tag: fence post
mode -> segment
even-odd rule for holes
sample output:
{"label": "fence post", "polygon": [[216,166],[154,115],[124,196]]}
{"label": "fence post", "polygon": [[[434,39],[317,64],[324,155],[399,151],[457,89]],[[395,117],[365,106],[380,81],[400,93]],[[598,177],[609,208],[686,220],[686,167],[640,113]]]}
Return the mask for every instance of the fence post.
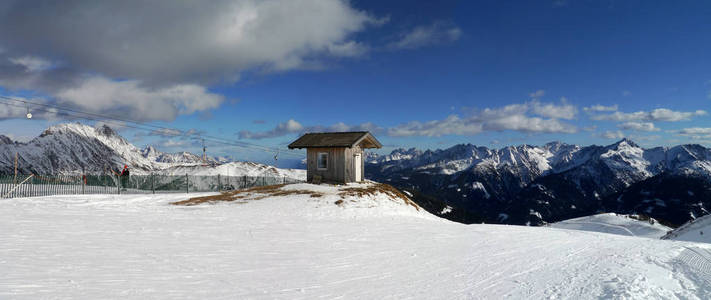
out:
{"label": "fence post", "polygon": [[283,176],[283,184],[286,184],[286,176]]}
{"label": "fence post", "polygon": [[121,194],[120,192],[121,186],[121,182],[119,176],[115,176],[117,177],[116,185],[117,183],[117,194]]}
{"label": "fence post", "polygon": [[186,193],[189,193],[189,180],[187,172],[185,176],[186,180]]}
{"label": "fence post", "polygon": [[151,178],[151,186],[152,194],[155,194],[154,179],[154,174],[152,173],[150,174]]}
{"label": "fence post", "polygon": [[217,177],[217,182],[218,182],[217,186],[218,192],[221,191],[221,181],[220,174],[218,174]]}
{"label": "fence post", "polygon": [[244,184],[242,188],[246,188],[247,186],[247,176],[245,175],[244,174],[243,179]]}

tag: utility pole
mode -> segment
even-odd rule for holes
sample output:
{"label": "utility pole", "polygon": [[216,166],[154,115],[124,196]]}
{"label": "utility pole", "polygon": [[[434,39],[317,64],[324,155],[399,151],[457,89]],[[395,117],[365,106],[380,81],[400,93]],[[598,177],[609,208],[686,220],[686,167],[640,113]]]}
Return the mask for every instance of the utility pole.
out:
{"label": "utility pole", "polygon": [[275,163],[274,167],[277,168],[278,168],[278,159],[279,151],[277,148],[277,151],[275,155],[274,156]]}
{"label": "utility pole", "polygon": [[203,156],[202,158],[204,166],[206,163],[207,165],[206,158],[206,151],[205,142],[203,138],[202,140],[203,152]]}
{"label": "utility pole", "polygon": [[14,175],[13,184],[15,184],[17,183],[18,167],[18,154],[16,151],[15,155],[14,166]]}

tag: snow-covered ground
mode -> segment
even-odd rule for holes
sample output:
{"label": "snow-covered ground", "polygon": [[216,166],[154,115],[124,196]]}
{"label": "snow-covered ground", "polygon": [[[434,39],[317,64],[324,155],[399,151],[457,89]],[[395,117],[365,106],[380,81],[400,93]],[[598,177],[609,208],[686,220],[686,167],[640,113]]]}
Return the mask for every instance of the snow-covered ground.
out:
{"label": "snow-covered ground", "polygon": [[626,215],[620,215],[613,213],[605,213],[594,215],[571,219],[551,224],[549,226],[554,228],[571,229],[622,235],[655,238],[660,238],[673,229],[663,225],[652,219],[653,222],[639,220]]}
{"label": "snow-covered ground", "polygon": [[267,165],[251,162],[230,162],[214,166],[206,165],[183,165],[175,166],[157,171],[156,174],[169,175],[181,175],[188,174],[196,176],[214,176],[218,175],[229,176],[256,176],[279,177],[285,177],[296,180],[306,180],[306,169],[282,169]]}
{"label": "snow-covered ground", "polygon": [[711,245],[550,228],[491,225],[464,225],[437,218],[397,199],[380,194],[355,196],[356,192],[343,194],[346,188],[363,187],[358,185],[335,187],[297,184],[278,190],[282,195],[263,198],[253,195],[233,201],[189,206],[169,205],[194,194],[61,196],[0,200],[0,299],[19,299],[190,298],[194,299],[279,298],[297,299],[338,298],[378,299],[393,298],[449,299],[456,298],[520,299],[561,298],[671,298],[708,299],[711,295]]}
{"label": "snow-covered ground", "polygon": [[666,239],[682,241],[691,241],[696,242],[711,243],[711,215],[707,215],[691,221],[681,226],[662,238]]}

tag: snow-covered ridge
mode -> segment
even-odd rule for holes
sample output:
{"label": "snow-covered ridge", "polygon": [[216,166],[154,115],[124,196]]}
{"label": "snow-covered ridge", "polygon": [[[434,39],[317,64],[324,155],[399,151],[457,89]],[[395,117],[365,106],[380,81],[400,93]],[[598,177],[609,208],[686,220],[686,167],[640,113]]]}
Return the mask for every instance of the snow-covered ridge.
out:
{"label": "snow-covered ridge", "polygon": [[661,238],[670,240],[689,241],[696,242],[711,243],[711,214],[690,221],[671,232],[663,237]]}
{"label": "snow-covered ridge", "polygon": [[94,127],[77,123],[66,123],[50,127],[37,137],[26,143],[15,143],[6,138],[0,139],[0,173],[9,173],[14,172],[15,153],[18,153],[19,169],[21,173],[54,174],[87,172],[97,174],[110,173],[110,169],[117,169],[125,165],[129,165],[133,174],[141,174],[154,173],[171,175],[176,174],[186,174],[186,171],[195,172],[193,175],[267,176],[284,176],[296,179],[305,179],[305,170],[280,169],[256,163],[238,162],[227,163],[222,159],[208,158],[207,163],[203,162],[202,157],[188,152],[172,153],[161,152],[151,146],[139,149],[106,125]]}
{"label": "snow-covered ridge", "polygon": [[396,149],[387,155],[369,155],[369,163],[384,170],[391,171],[406,169],[413,169],[435,174],[444,174],[448,175],[468,170],[512,170],[532,179],[547,174],[564,172],[593,160],[600,161],[614,171],[623,173],[630,177],[629,181],[641,180],[665,172],[680,174],[691,174],[711,176],[711,150],[699,145],[682,145],[671,147],[660,147],[645,149],[628,139],[624,139],[607,146],[579,146],[556,142],[548,143],[542,146],[520,145],[495,149],[467,144],[456,145],[451,148],[421,151],[414,148],[408,149]]}

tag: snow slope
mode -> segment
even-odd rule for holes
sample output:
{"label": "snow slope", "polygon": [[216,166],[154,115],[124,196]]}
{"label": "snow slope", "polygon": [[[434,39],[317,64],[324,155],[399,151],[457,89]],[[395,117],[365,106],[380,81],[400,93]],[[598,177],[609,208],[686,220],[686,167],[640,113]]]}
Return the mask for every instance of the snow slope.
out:
{"label": "snow slope", "polygon": [[605,213],[566,220],[550,224],[550,227],[557,228],[597,232],[640,237],[656,238],[660,238],[673,229],[659,223],[655,220],[652,222],[638,220],[627,215],[620,215],[613,213]]}
{"label": "snow slope", "polygon": [[0,298],[24,299],[55,298],[103,299],[107,298],[150,299],[161,298],[284,299],[347,298],[372,299],[395,298],[446,299],[635,298],[708,299],[711,295],[711,250],[703,244],[658,240],[562,229],[495,225],[462,225],[434,217],[412,207],[377,194],[361,198],[349,196],[340,198],[354,205],[336,205],[333,201],[346,187],[300,185],[286,186],[282,191],[305,189],[325,194],[319,198],[302,194],[270,197],[264,199],[178,207],[168,203],[188,198],[186,194],[61,196],[2,200],[0,204]]}
{"label": "snow slope", "polygon": [[682,241],[691,241],[696,242],[711,243],[711,215],[705,215],[705,216],[695,219],[681,226],[663,237],[663,239],[666,239]]}

